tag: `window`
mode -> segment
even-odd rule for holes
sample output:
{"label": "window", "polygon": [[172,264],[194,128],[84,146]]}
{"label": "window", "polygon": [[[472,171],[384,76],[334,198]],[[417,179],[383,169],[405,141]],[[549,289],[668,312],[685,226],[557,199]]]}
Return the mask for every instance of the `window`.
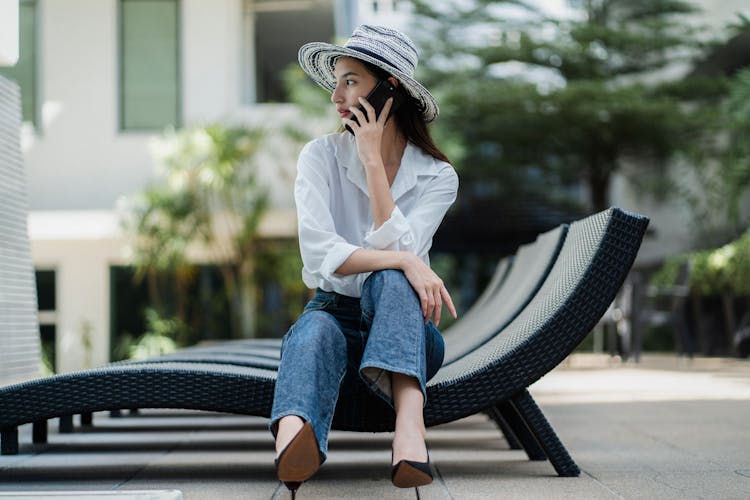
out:
{"label": "window", "polygon": [[50,374],[56,372],[56,274],[54,270],[36,270],[35,272],[39,317],[39,325],[40,329],[42,362],[46,370]]}
{"label": "window", "polygon": [[321,0],[309,0],[305,1],[293,0],[247,0],[245,4],[245,24],[248,59],[254,60],[254,68],[249,67],[248,86],[254,85],[255,92],[250,91],[245,101],[249,103],[256,102],[286,102],[287,98],[283,83],[283,73],[286,68],[297,63],[297,54],[299,47],[305,43],[315,41],[332,41],[335,31],[333,2]]}
{"label": "window", "polygon": [[22,104],[22,120],[36,125],[38,112],[37,91],[37,21],[36,17],[37,5],[36,0],[22,0],[19,4],[19,60],[14,67],[0,68],[0,74],[17,82],[21,88]]}
{"label": "window", "polygon": [[120,0],[120,128],[124,130],[154,130],[169,125],[179,125],[180,120],[179,53],[179,0]]}

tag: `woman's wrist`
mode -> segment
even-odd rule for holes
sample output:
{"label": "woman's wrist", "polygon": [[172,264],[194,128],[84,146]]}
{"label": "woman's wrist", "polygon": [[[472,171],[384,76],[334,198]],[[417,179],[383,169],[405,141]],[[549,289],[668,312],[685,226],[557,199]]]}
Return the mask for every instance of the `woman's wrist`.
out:
{"label": "woman's wrist", "polygon": [[405,272],[411,265],[416,255],[410,252],[404,251],[398,251],[398,267],[400,270]]}
{"label": "woman's wrist", "polygon": [[371,171],[375,170],[380,169],[384,170],[384,165],[381,159],[374,158],[363,161],[364,166],[366,171]]}

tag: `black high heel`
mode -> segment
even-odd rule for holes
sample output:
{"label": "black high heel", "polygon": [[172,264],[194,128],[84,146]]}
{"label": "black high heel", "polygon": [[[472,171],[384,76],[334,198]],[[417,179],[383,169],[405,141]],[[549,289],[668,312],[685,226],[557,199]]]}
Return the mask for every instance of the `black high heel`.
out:
{"label": "black high heel", "polygon": [[391,467],[391,480],[394,486],[401,488],[410,488],[422,486],[430,484],[433,480],[430,464],[429,454],[426,462],[420,462],[403,459]]}
{"label": "black high heel", "polygon": [[316,473],[322,462],[317,442],[310,422],[305,422],[303,426],[281,452],[274,462],[279,480],[290,490],[292,500],[295,500],[296,492],[300,485]]}
{"label": "black high heel", "polygon": [[291,500],[295,500],[297,490],[302,483],[300,482],[284,482],[284,485],[289,489],[291,496]]}

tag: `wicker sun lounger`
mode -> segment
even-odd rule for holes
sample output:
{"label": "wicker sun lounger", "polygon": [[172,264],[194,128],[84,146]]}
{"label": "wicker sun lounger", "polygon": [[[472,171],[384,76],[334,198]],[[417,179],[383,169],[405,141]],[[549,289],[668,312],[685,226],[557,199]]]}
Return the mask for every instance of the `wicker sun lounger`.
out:
{"label": "wicker sun lounger", "polygon": [[490,280],[478,298],[473,302],[469,308],[461,317],[463,319],[470,318],[485,305],[488,300],[506,283],[506,280],[512,269],[514,258],[513,256],[508,256],[501,259],[497,265]]}
{"label": "wicker sun lounger", "polygon": [[[531,458],[548,458],[559,475],[576,476],[580,472],[526,389],[562,361],[594,326],[614,297],[632,264],[648,222],[646,218],[616,209],[611,209],[572,224],[557,260],[538,293],[524,309],[504,330],[480,347],[441,370],[428,384],[428,403],[424,410],[426,425],[431,426],[452,421],[489,409],[500,412]],[[140,364],[113,364],[99,368],[34,380],[0,388],[0,427],[2,454],[18,453],[18,425],[34,423],[34,442],[45,442],[47,419],[122,408],[183,408],[265,416],[270,415],[276,371],[226,364],[192,363],[144,363]],[[377,397],[363,391],[342,397],[332,424],[335,429],[378,432],[393,430],[394,412]]]}
{"label": "wicker sun lounger", "polygon": [[483,305],[472,308],[467,314],[444,332],[445,342],[445,353],[444,366],[454,362],[486,342],[498,333],[516,317],[533,298],[548,275],[559,254],[567,233],[568,225],[563,225],[538,236],[535,242],[521,246],[513,259],[513,265],[502,286],[496,288],[493,294],[483,301]]}

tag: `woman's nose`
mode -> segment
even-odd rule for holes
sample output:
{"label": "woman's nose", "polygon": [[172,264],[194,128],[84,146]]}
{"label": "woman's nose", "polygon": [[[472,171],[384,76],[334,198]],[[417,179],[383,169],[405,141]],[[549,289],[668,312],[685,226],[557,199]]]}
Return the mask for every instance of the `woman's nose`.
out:
{"label": "woman's nose", "polygon": [[331,96],[331,102],[335,104],[342,101],[341,95],[340,95],[338,87],[336,87],[333,92]]}

